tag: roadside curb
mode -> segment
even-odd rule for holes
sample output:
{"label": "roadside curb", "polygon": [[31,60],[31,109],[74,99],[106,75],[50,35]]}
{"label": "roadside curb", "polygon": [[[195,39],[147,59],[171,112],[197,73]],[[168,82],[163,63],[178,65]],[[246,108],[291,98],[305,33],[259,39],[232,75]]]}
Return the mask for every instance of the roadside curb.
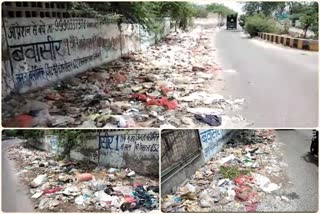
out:
{"label": "roadside curb", "polygon": [[277,34],[265,33],[258,33],[258,35],[261,39],[266,40],[272,43],[283,44],[281,45],[287,46],[293,48],[304,50],[314,51],[318,51],[319,49],[319,45],[317,40],[304,39],[278,35]]}

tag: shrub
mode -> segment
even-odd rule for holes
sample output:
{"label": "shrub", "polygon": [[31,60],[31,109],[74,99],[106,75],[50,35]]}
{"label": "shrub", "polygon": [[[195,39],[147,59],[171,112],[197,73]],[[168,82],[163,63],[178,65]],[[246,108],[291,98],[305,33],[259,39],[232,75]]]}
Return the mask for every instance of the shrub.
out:
{"label": "shrub", "polygon": [[2,135],[9,137],[17,137],[17,131],[19,130],[9,129],[7,130],[3,130]]}
{"label": "shrub", "polygon": [[246,20],[248,16],[249,15],[241,14],[239,17],[239,24],[243,29],[245,26]]}
{"label": "shrub", "polygon": [[247,17],[245,25],[245,31],[252,37],[257,36],[259,32],[273,33],[277,32],[276,22],[270,18],[262,15],[257,14],[252,16]]}

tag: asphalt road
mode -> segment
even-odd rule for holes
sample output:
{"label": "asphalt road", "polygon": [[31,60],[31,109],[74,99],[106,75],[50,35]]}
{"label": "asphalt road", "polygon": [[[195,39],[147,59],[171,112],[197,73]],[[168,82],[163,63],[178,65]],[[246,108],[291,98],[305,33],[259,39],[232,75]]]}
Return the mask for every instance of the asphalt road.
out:
{"label": "asphalt road", "polygon": [[314,157],[308,154],[310,150],[312,134],[311,130],[292,130],[288,131],[277,131],[277,136],[279,141],[283,143],[282,149],[284,161],[288,164],[287,173],[289,180],[293,184],[285,191],[290,192],[294,192],[298,195],[299,199],[294,199],[297,209],[295,212],[316,212],[318,209],[318,165],[318,160]]}
{"label": "asphalt road", "polygon": [[245,99],[244,107],[241,113],[248,121],[252,127],[300,127],[304,128],[309,127],[317,127],[318,123],[318,53],[293,49],[271,44],[257,39],[250,39],[244,36],[243,32],[237,31],[223,30],[217,33],[215,41],[220,61],[224,69],[232,69],[236,71],[235,73],[227,72],[223,74],[225,81],[225,88],[222,94]]}
{"label": "asphalt road", "polygon": [[2,191],[2,212],[34,212],[31,201],[27,195],[28,189],[25,185],[18,181],[17,172],[15,169],[14,161],[9,160],[4,150],[4,148],[17,144],[21,141],[17,140],[5,140],[1,142],[2,146]]}

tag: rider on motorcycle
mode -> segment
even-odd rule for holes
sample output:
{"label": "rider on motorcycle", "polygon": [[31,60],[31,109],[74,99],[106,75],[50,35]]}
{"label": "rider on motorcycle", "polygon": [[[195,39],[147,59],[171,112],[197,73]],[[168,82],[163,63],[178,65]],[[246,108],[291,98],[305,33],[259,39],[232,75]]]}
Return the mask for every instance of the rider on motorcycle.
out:
{"label": "rider on motorcycle", "polygon": [[318,155],[318,138],[319,134],[317,130],[313,130],[313,134],[311,146],[310,151],[312,155]]}

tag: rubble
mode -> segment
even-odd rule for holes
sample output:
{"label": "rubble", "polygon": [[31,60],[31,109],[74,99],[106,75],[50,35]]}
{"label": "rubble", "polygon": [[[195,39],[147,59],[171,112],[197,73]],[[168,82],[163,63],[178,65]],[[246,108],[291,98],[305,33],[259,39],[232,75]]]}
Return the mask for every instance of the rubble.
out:
{"label": "rubble", "polygon": [[[170,195],[162,195],[162,203],[161,207],[163,212],[258,212],[278,211],[279,212],[292,211],[294,200],[289,199],[288,195],[281,187],[288,182],[284,173],[286,164],[282,161],[281,154],[279,150],[280,143],[276,141],[274,130],[238,130],[229,142],[224,146],[222,150],[218,153],[209,161],[200,168],[178,188],[176,192]],[[274,206],[267,206],[268,202],[270,204],[274,200]]]}
{"label": "rubble", "polygon": [[[161,42],[150,47],[145,52],[130,53],[115,61],[95,68],[77,76],[61,81],[53,86],[34,92],[22,95],[12,95],[3,102],[2,115],[4,127],[65,127],[98,128],[162,127],[210,127],[212,123],[203,122],[195,117],[195,114],[219,117],[219,122],[213,125],[223,127],[246,126],[245,118],[236,115],[245,100],[222,96],[214,87],[218,81],[221,81],[221,75],[224,71],[217,63],[217,58],[213,40],[215,29],[198,27],[188,32],[172,32]],[[231,114],[228,118],[223,116]]]}
{"label": "rubble", "polygon": [[42,212],[80,212],[107,212],[120,212],[128,210],[131,211],[145,212],[158,209],[159,205],[159,185],[157,180],[136,174],[133,170],[128,169],[96,167],[94,163],[89,163],[70,161],[64,161],[56,159],[54,154],[42,151],[32,149],[22,146],[15,146],[7,149],[8,158],[16,162],[18,172],[17,175],[24,183],[30,187],[30,196],[35,208]]}

